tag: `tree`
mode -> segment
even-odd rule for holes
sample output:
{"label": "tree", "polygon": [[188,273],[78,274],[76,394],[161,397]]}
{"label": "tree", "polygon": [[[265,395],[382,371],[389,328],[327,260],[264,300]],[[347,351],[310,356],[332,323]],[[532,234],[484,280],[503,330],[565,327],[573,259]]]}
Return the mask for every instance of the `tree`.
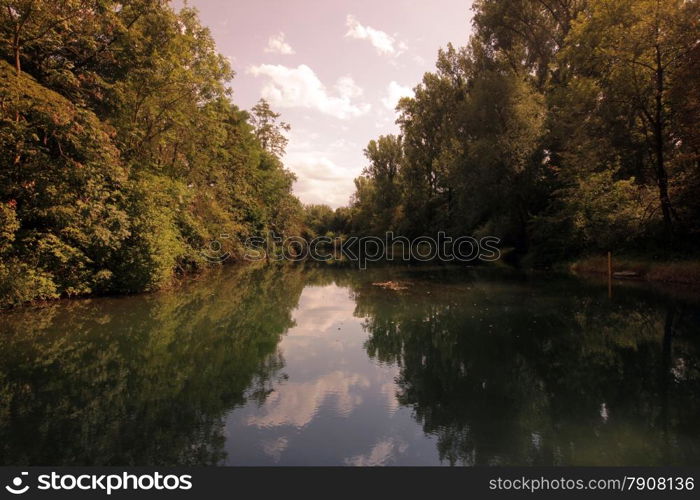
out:
{"label": "tree", "polygon": [[633,126],[646,140],[649,156],[653,159],[653,170],[658,190],[658,196],[666,236],[673,237],[675,213],[669,193],[669,168],[674,156],[668,89],[673,73],[683,67],[689,55],[700,43],[698,36],[698,3],[679,0],[591,0],[584,14],[574,24],[568,44],[568,53],[574,70],[594,78],[599,86],[602,100],[626,103],[634,114]]}
{"label": "tree", "polygon": [[137,0],[131,3],[106,0],[46,2],[19,0],[0,4],[0,74],[0,145],[4,153],[0,173],[0,307],[35,299],[99,292],[134,292],[167,287],[176,275],[195,271],[210,263],[200,252],[213,240],[222,240],[225,252],[240,257],[239,239],[272,229],[286,235],[301,232],[302,206],[291,191],[295,178],[282,162],[287,127],[264,102],[258,106],[254,117],[232,104],[228,84],[234,74],[227,60],[218,53],[208,28],[202,26],[193,8],[171,9],[166,0]]}
{"label": "tree", "polygon": [[271,110],[269,104],[266,100],[261,98],[251,111],[251,121],[255,129],[255,133],[263,148],[265,150],[279,158],[284,155],[288,140],[284,134],[290,130],[290,125],[284,122],[276,122],[280,115]]}
{"label": "tree", "polygon": [[475,4],[474,26],[477,36],[483,44],[496,54],[500,54],[513,70],[519,72],[523,69],[529,74],[534,76],[533,83],[541,92],[553,83],[561,83],[562,76],[557,63],[557,54],[565,45],[573,21],[586,6],[587,0],[478,0]]}
{"label": "tree", "polygon": [[5,154],[0,161],[0,204],[11,210],[9,244],[4,246],[3,266],[15,267],[15,277],[11,273],[1,278],[14,281],[15,285],[6,290],[6,297],[21,297],[20,301],[34,293],[39,297],[49,298],[59,293],[71,295],[106,289],[112,275],[110,267],[113,255],[129,233],[129,222],[123,207],[122,188],[127,180],[127,170],[121,162],[109,130],[93,113],[75,106],[65,98],[45,88],[23,73],[17,78],[8,63],[0,60],[0,100],[3,104],[0,116],[0,143]]}
{"label": "tree", "polygon": [[379,137],[379,139],[370,141],[364,152],[369,164],[363,171],[363,175],[371,179],[376,189],[374,198],[371,202],[373,206],[372,210],[376,217],[373,222],[373,226],[377,232],[396,230],[397,215],[400,205],[402,196],[399,175],[403,158],[402,140],[401,136],[388,135]]}
{"label": "tree", "polygon": [[385,222],[383,202],[386,187],[380,187],[381,169],[372,169],[357,183],[353,206],[353,227],[376,233],[373,222],[415,236],[441,230],[456,234],[495,235],[522,254],[530,252],[531,262],[542,264],[588,252],[598,252],[615,244],[616,252],[672,241],[674,250],[693,249],[693,240],[699,233],[700,148],[697,133],[700,38],[700,3],[693,0],[478,0],[474,6],[474,34],[466,48],[449,45],[438,53],[435,72],[426,73],[411,97],[399,102],[403,157],[399,168],[400,206],[391,224]]}
{"label": "tree", "polygon": [[20,75],[22,54],[23,50],[30,44],[47,43],[47,39],[54,38],[49,43],[57,43],[57,33],[63,30],[70,31],[72,26],[80,22],[80,17],[99,6],[99,2],[92,2],[85,0],[60,0],[53,2],[45,2],[38,0],[3,0],[0,4],[0,33],[4,44],[8,45],[12,53],[16,75]]}

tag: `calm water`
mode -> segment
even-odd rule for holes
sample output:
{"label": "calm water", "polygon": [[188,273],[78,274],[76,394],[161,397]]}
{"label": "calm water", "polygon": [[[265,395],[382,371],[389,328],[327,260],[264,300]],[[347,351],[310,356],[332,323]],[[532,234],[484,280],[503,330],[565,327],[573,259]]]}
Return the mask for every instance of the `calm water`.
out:
{"label": "calm water", "polygon": [[[390,269],[363,271],[293,268],[227,269],[173,292],[142,296],[61,302],[45,308],[15,311],[0,318],[0,464],[72,464],[371,465],[574,464],[591,465],[700,464],[700,306],[692,299],[660,295],[632,286],[617,286],[612,301],[607,298],[607,287],[566,279],[534,279],[517,275],[464,269]],[[371,285],[389,279],[407,282],[409,289],[395,292]]]}

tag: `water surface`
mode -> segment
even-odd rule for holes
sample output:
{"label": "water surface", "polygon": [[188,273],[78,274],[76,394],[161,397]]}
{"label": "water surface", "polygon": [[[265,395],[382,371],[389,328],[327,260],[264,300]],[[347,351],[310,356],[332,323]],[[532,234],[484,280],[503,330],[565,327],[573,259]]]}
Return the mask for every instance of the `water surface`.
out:
{"label": "water surface", "polygon": [[[529,464],[624,465],[700,465],[700,308],[694,299],[656,293],[637,286],[617,286],[611,300],[605,287],[564,278],[543,278],[473,269],[392,268],[363,271],[296,267],[230,268],[172,292],[138,296],[70,301],[4,314],[0,326],[0,463],[44,465],[422,465]],[[392,279],[408,287],[395,292],[372,285]]]}

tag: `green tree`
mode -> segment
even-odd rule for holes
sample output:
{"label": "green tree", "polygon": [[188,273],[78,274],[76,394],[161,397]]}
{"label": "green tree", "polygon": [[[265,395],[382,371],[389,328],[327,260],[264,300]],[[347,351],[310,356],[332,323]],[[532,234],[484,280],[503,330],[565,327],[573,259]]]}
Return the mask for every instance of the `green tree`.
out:
{"label": "green tree", "polygon": [[283,157],[288,140],[284,134],[290,130],[290,125],[284,122],[278,122],[278,118],[282,115],[271,110],[268,102],[264,99],[260,99],[256,105],[251,109],[251,121],[255,129],[255,134],[264,150],[278,157]]}
{"label": "green tree", "polygon": [[195,271],[208,264],[199,250],[224,234],[225,251],[239,257],[238,239],[271,229],[287,234],[301,232],[302,206],[291,191],[295,178],[282,164],[287,124],[277,122],[278,115],[262,102],[253,116],[239,109],[230,100],[229,82],[235,75],[226,59],[217,52],[209,30],[200,23],[195,10],[186,7],[176,11],[164,0],[111,1],[107,0],[45,2],[20,0],[0,4],[0,52],[2,79],[0,86],[0,143],[4,151],[0,200],[1,233],[0,306],[34,299],[107,291],[142,291],[170,285],[176,275]]}
{"label": "green tree", "polygon": [[5,227],[4,268],[11,267],[4,279],[12,280],[12,267],[20,276],[14,284],[5,282],[10,302],[32,297],[30,288],[22,292],[19,288],[39,284],[34,292],[38,298],[48,298],[60,293],[71,295],[105,289],[111,277],[110,263],[114,254],[129,233],[129,221],[124,209],[121,189],[127,181],[127,169],[120,163],[118,152],[110,137],[112,131],[99,121],[93,113],[75,106],[65,98],[47,89],[23,73],[17,77],[7,63],[0,61],[0,100],[2,104],[0,144],[6,153],[0,160],[0,198],[9,212],[9,224]]}
{"label": "green tree", "polygon": [[674,155],[671,109],[669,102],[669,81],[685,64],[689,55],[698,46],[698,3],[679,0],[657,0],[631,1],[591,0],[584,14],[575,23],[568,44],[568,52],[575,71],[594,77],[604,100],[625,103],[632,113],[631,132],[640,134],[644,138],[658,191],[659,203],[666,235],[673,236],[675,212],[669,193],[669,171],[673,169]]}

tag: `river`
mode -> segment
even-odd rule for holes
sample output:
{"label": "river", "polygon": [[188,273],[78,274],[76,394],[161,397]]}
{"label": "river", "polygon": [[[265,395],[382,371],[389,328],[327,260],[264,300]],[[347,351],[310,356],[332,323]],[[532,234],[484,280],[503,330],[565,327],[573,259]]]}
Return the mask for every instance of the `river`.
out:
{"label": "river", "polygon": [[[611,299],[606,286],[565,277],[537,277],[510,271],[446,268],[382,268],[363,271],[317,267],[229,267],[171,291],[145,295],[62,301],[43,307],[24,308],[0,315],[0,464],[13,465],[700,465],[700,301],[664,294],[631,284],[617,284]],[[407,288],[394,290],[373,285],[391,280]]]}

